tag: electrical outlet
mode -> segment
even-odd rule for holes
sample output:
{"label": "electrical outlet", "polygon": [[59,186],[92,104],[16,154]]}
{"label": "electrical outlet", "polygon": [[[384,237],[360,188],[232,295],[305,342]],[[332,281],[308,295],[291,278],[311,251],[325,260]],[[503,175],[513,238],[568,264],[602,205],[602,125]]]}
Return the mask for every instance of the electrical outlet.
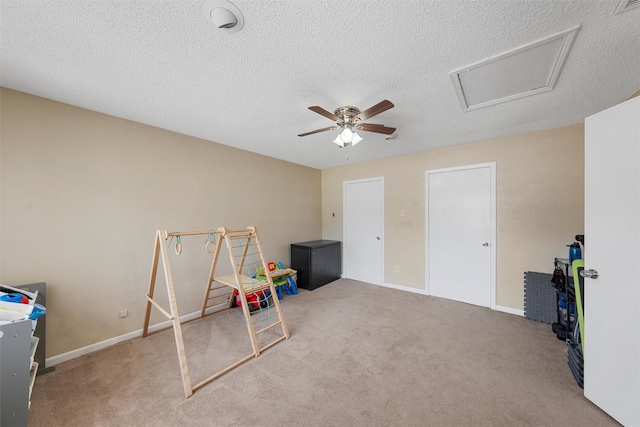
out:
{"label": "electrical outlet", "polygon": [[401,266],[397,265],[395,267],[395,272],[399,272],[398,273],[400,272],[400,267]]}
{"label": "electrical outlet", "polygon": [[123,318],[128,316],[128,310],[124,309],[122,310],[120,310],[119,315],[120,318]]}

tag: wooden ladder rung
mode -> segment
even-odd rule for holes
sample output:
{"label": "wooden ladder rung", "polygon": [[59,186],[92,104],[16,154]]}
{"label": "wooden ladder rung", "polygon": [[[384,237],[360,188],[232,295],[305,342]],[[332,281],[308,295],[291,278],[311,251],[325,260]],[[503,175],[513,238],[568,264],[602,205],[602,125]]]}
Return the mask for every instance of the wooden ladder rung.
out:
{"label": "wooden ladder rung", "polygon": [[247,239],[255,237],[251,234],[247,234],[245,235],[239,235],[229,236],[229,239],[234,240],[243,239]]}
{"label": "wooden ladder rung", "polygon": [[[227,309],[229,308],[225,306],[215,310],[204,314],[207,316]],[[213,306],[209,306],[205,307],[204,311],[206,312],[209,309],[216,306],[217,305],[211,305]]]}
{"label": "wooden ladder rung", "polygon": [[218,299],[217,301],[214,299],[207,300],[207,302],[205,306],[205,308],[207,308],[223,304],[227,304],[229,300],[228,298],[224,299]]}
{"label": "wooden ladder rung", "polygon": [[[207,300],[206,308],[207,307],[209,307],[222,304],[226,304],[228,302],[229,298],[220,299],[218,298],[211,298]],[[220,300],[218,301],[220,302],[215,302],[216,299]]]}
{"label": "wooden ladder rung", "polygon": [[227,294],[223,294],[211,296],[212,295],[207,296],[207,300],[209,300],[219,298],[227,298],[232,294],[230,293],[225,293]]}
{"label": "wooden ladder rung", "polygon": [[282,323],[281,321],[278,321],[274,323],[267,326],[262,329],[255,332],[255,334],[256,336],[263,332],[264,332]]}
{"label": "wooden ladder rung", "polygon": [[170,320],[174,320],[174,316],[168,312],[159,304],[148,295],[146,297],[149,303],[153,304],[156,308]]}

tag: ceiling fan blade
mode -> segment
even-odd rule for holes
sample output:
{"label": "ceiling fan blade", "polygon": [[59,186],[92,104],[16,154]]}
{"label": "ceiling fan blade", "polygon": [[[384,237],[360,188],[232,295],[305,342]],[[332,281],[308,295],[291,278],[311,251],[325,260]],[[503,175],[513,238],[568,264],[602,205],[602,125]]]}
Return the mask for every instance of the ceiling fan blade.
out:
{"label": "ceiling fan blade", "polygon": [[371,124],[362,123],[357,125],[356,128],[359,130],[370,132],[380,133],[384,134],[389,135],[393,134],[396,130],[396,128],[387,127],[383,125]]}
{"label": "ceiling fan blade", "polygon": [[328,111],[319,106],[309,106],[308,109],[328,118],[332,120],[333,121],[339,122],[341,119],[336,116]]}
{"label": "ceiling fan blade", "polygon": [[384,100],[379,103],[362,112],[355,117],[359,118],[362,121],[367,120],[367,119],[379,114],[390,109],[394,107],[394,104],[387,100]]}
{"label": "ceiling fan blade", "polygon": [[332,127],[328,127],[320,129],[319,129],[304,133],[298,135],[299,137],[303,137],[309,135],[326,131],[337,129],[337,126],[330,126]]}

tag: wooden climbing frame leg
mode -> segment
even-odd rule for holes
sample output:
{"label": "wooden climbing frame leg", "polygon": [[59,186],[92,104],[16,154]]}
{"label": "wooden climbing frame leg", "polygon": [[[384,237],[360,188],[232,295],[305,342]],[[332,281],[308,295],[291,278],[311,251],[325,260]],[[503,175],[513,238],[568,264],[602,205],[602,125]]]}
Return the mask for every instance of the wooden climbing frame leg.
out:
{"label": "wooden climbing frame leg", "polygon": [[[143,337],[149,334],[149,325],[151,305],[155,306],[171,321],[174,333],[182,378],[185,397],[189,397],[193,394],[182,333],[174,286],[168,256],[167,249],[163,241],[163,234],[166,235],[162,230],[157,230],[154,252],[152,263],[152,270],[150,277],[149,290],[147,296],[147,307],[145,317],[143,332]],[[159,256],[162,260],[170,308],[169,313],[153,300]]]}
{"label": "wooden climbing frame leg", "polygon": [[[214,253],[200,317],[205,317],[207,308],[225,306],[219,309],[230,308],[233,302],[233,290],[236,289],[240,298],[242,308],[253,351],[252,353],[197,384],[192,386],[190,378],[180,319],[166,241],[169,236],[178,238],[176,245],[176,252],[179,256],[181,247],[179,240],[180,236],[207,235],[213,232],[179,232],[169,233],[165,230],[157,230],[155,240],[149,284],[143,331],[143,337],[149,335],[149,325],[152,305],[156,307],[162,314],[170,320],[171,325],[164,328],[154,329],[154,333],[172,326],[176,344],[185,397],[190,397],[196,389],[208,383],[250,359],[259,356],[261,352],[290,336],[285,322],[272,278],[266,273],[264,278],[252,269],[259,263],[251,263],[248,268],[253,271],[243,271],[249,257],[253,257],[257,252],[251,252],[249,248],[254,239],[260,261],[259,266],[267,273],[268,269],[255,226],[242,230],[228,230],[221,226],[215,232],[217,239],[214,246]],[[277,320],[257,331],[252,321],[247,298],[247,290],[250,294],[267,290],[271,291],[271,298],[277,312]],[[160,304],[153,299],[159,261],[162,261],[169,303],[169,310],[165,310]],[[214,278],[223,239],[228,248],[233,274]],[[257,335],[278,326],[281,326],[283,334],[261,348],[258,343]],[[243,240],[242,254],[235,254],[231,240]],[[222,292],[212,297],[210,292],[220,290],[228,287],[229,293]],[[208,253],[212,241],[207,240],[206,247]],[[224,298],[216,301],[215,298]]]}

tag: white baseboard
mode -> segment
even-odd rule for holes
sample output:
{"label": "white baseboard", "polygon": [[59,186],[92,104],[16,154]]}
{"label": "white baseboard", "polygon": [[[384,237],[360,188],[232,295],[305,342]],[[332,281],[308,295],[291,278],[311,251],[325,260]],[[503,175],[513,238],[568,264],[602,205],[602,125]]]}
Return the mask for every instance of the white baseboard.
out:
{"label": "white baseboard", "polygon": [[495,311],[499,311],[524,317],[524,310],[516,309],[508,307],[500,306],[495,305]]}
{"label": "white baseboard", "polygon": [[[386,287],[400,290],[420,294],[425,295],[429,295],[426,290],[389,283],[384,283],[383,286]],[[516,315],[524,317],[524,311],[522,310],[512,308],[503,306],[496,305],[494,310]]]}
{"label": "white baseboard", "polygon": [[383,286],[386,287],[401,290],[403,291],[415,293],[423,295],[428,295],[427,291],[423,289],[414,288],[412,287],[408,287],[403,285],[399,285],[390,283],[384,283]]}
{"label": "white baseboard", "polygon": [[[142,335],[142,328],[110,339],[93,344],[55,356],[46,359],[45,366],[50,367],[108,347],[119,343],[128,340],[138,337]],[[423,295],[428,295],[427,290],[389,283],[384,283],[382,286],[390,288]],[[495,310],[524,317],[524,311],[502,306],[496,306]],[[149,327],[149,333],[165,327],[170,326],[171,322],[169,319],[165,321]],[[180,317],[181,323],[190,320],[200,317],[200,310]]]}
{"label": "white baseboard", "polygon": [[[110,339],[93,344],[65,353],[48,358],[45,361],[45,366],[50,367],[60,363],[68,361],[79,357],[134,338],[142,336],[142,328]],[[171,325],[170,319],[154,325],[149,326],[149,332],[153,332]],[[180,316],[181,323],[190,320],[200,317],[200,311],[195,312]]]}

